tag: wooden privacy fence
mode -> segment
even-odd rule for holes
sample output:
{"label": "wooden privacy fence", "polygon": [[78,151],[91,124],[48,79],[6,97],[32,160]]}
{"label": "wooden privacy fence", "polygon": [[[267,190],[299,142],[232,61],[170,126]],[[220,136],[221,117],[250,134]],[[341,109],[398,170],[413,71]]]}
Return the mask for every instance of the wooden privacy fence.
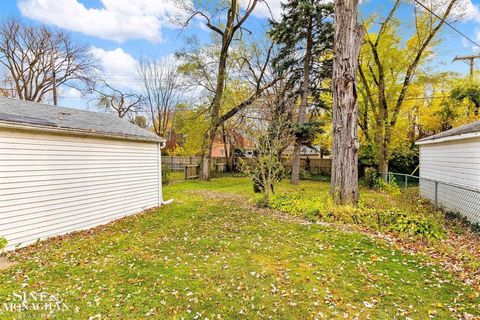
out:
{"label": "wooden privacy fence", "polygon": [[[301,170],[305,171],[313,175],[319,175],[321,174],[326,175],[330,175],[332,166],[332,159],[322,159],[314,158],[314,159],[305,157],[301,159]],[[291,172],[292,166],[292,158],[283,158],[282,162],[287,172]],[[237,158],[236,163],[244,162],[246,165],[253,164],[254,159],[248,158]]]}
{"label": "wooden privacy fence", "polygon": [[198,165],[185,165],[184,170],[184,174],[185,180],[194,179],[198,178]]}
{"label": "wooden privacy fence", "polygon": [[186,165],[197,165],[201,162],[201,157],[197,156],[162,156],[162,164],[172,171],[184,171]]}
{"label": "wooden privacy fence", "polygon": [[[185,179],[192,179],[198,177],[198,169],[202,158],[198,156],[162,156],[162,164],[172,171],[182,171],[185,175]],[[305,171],[312,175],[331,175],[332,159],[305,158],[307,157],[301,159],[301,171]],[[216,172],[226,172],[226,163],[224,158],[212,158],[212,169]],[[247,164],[253,164],[253,158],[236,158],[233,170],[239,170],[239,163],[243,162]],[[290,172],[292,165],[292,158],[283,158],[282,161],[287,171]]]}
{"label": "wooden privacy fence", "polygon": [[[332,166],[332,159],[322,159],[314,158],[316,159],[306,158],[301,158],[301,171],[303,170],[313,175],[330,175]],[[283,159],[286,170],[291,173],[292,166],[291,159]]]}
{"label": "wooden privacy fence", "polygon": [[[185,166],[190,165],[199,165],[201,161],[201,156],[162,156],[162,164],[172,171],[185,171]],[[212,158],[212,167],[215,171],[224,172],[226,169],[226,163],[224,158]]]}

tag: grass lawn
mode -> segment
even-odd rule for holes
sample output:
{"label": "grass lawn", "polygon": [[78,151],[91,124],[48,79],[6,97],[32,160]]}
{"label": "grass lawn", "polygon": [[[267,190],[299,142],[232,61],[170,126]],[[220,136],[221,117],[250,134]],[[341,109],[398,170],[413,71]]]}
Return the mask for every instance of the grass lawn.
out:
{"label": "grass lawn", "polygon": [[[477,291],[463,284],[425,257],[404,254],[384,243],[361,233],[324,225],[310,224],[266,210],[256,209],[247,202],[252,195],[249,180],[241,178],[223,178],[207,183],[193,181],[176,183],[164,189],[165,199],[175,198],[170,205],[93,230],[41,243],[14,254],[11,258],[19,262],[14,267],[0,272],[0,304],[13,300],[12,291],[43,292],[57,295],[69,308],[55,314],[58,319],[139,319],[148,317],[161,319],[252,319],[261,318],[284,319],[354,319],[427,319],[431,317],[441,319],[480,316],[480,299]],[[280,192],[300,192],[307,195],[328,194],[328,184],[318,182],[303,182],[297,189],[283,183]],[[40,311],[4,312],[0,319],[29,318],[38,316]],[[366,202],[374,196],[366,195]]]}

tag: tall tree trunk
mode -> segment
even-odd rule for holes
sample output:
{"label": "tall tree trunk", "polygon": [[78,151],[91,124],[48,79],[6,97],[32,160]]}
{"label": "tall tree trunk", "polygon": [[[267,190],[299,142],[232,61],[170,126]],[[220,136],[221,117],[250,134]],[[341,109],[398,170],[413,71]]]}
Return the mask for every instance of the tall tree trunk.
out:
{"label": "tall tree trunk", "polygon": [[206,181],[210,180],[211,166],[211,156],[213,144],[214,141],[217,128],[212,129],[214,130],[209,130],[205,135],[202,148],[202,155],[201,166],[200,179]]}
{"label": "tall tree trunk", "polygon": [[225,171],[227,172],[231,172],[230,153],[233,152],[232,149],[232,145],[229,140],[230,140],[227,135],[225,128],[225,124],[223,122],[222,124],[222,136],[224,145],[224,149],[225,155],[224,153],[225,165]]}
{"label": "tall tree trunk", "polygon": [[212,147],[219,125],[221,104],[223,96],[226,78],[226,68],[229,48],[234,35],[234,23],[238,10],[237,1],[233,0],[228,15],[225,31],[222,35],[222,46],[219,58],[215,93],[211,107],[210,125],[202,151],[202,168],[200,178],[206,181],[210,180],[210,168]]}
{"label": "tall tree trunk", "polygon": [[386,151],[385,148],[385,131],[386,121],[384,112],[384,108],[380,108],[379,112],[376,119],[375,142],[378,148],[376,156],[377,166],[377,171],[380,173],[385,174],[388,169],[387,168],[388,164],[386,159],[384,156]]}
{"label": "tall tree trunk", "polygon": [[[302,93],[301,102],[298,115],[298,126],[301,127],[305,122],[306,112],[308,101],[310,82],[310,78],[312,55],[313,42],[312,33],[312,18],[310,17],[308,24],[305,56],[304,65],[304,73],[302,89]],[[294,149],[294,156],[292,166],[292,170],[291,183],[296,185],[299,181],[300,170],[301,164],[301,156],[302,142],[300,141],[296,141]]]}
{"label": "tall tree trunk", "polygon": [[358,59],[364,31],[363,27],[357,24],[357,12],[358,0],[335,0],[335,35],[333,79],[332,86],[334,103],[333,112],[333,156],[331,186],[331,194],[336,204],[356,204],[359,198],[358,183],[358,154],[359,144],[357,134],[358,106],[357,102],[356,79],[358,68]]}

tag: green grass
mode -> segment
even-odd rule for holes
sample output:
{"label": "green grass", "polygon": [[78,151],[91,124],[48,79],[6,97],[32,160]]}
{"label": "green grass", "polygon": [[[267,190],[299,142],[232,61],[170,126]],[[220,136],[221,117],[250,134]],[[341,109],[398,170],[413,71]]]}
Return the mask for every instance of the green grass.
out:
{"label": "green grass", "polygon": [[[222,178],[208,183],[193,181],[176,183],[164,188],[165,199],[175,198],[173,203],[156,210],[122,220],[96,230],[41,243],[13,256],[19,263],[9,270],[0,271],[0,305],[13,299],[12,291],[45,292],[59,296],[69,308],[56,314],[57,319],[140,319],[148,316],[159,319],[254,319],[258,318],[291,319],[335,318],[384,319],[402,318],[423,319],[435,315],[437,319],[451,319],[465,312],[480,316],[480,300],[476,291],[460,283],[425,258],[404,254],[367,236],[330,227],[304,223],[275,215],[266,210],[256,210],[245,200],[253,196],[250,181],[240,178]],[[315,196],[328,194],[328,184],[316,182],[303,182],[296,190],[284,182],[278,192],[295,192]],[[19,313],[0,313],[0,319],[38,317],[39,310]],[[379,194],[370,194],[366,197],[379,198]]]}

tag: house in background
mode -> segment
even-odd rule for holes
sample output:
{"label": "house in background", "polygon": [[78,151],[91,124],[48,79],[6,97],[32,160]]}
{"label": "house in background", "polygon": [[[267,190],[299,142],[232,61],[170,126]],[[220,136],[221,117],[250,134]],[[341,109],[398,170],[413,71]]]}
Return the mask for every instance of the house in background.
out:
{"label": "house in background", "polygon": [[154,134],[112,114],[91,112],[81,110],[57,107],[7,98],[0,98],[0,235],[8,240],[8,249],[30,244],[40,239],[89,228],[157,206],[162,204],[161,150],[165,141]]}
{"label": "house in background", "polygon": [[[317,159],[324,158],[321,152],[321,148],[319,145],[315,145],[311,147],[307,146],[302,146],[301,151],[301,157],[304,158]],[[290,157],[293,156],[294,152],[294,145],[292,144],[286,148],[284,152],[284,156]]]}
{"label": "house in background", "polygon": [[226,144],[224,143],[222,135],[218,135],[215,139],[212,146],[211,157],[216,158],[225,158],[225,157],[230,155],[231,153],[231,144],[227,142]]}
{"label": "house in background", "polygon": [[480,121],[455,128],[417,141],[420,149],[420,192],[423,197],[435,201],[447,211],[458,213],[462,214],[472,222],[480,224]]}
{"label": "house in background", "polygon": [[243,134],[236,132],[230,137],[227,137],[227,142],[225,143],[222,136],[220,135],[216,138],[212,147],[212,152],[211,154],[213,158],[225,158],[226,156],[231,157],[232,155],[232,151],[234,151],[236,156],[247,157],[252,157],[255,147],[254,142]]}

